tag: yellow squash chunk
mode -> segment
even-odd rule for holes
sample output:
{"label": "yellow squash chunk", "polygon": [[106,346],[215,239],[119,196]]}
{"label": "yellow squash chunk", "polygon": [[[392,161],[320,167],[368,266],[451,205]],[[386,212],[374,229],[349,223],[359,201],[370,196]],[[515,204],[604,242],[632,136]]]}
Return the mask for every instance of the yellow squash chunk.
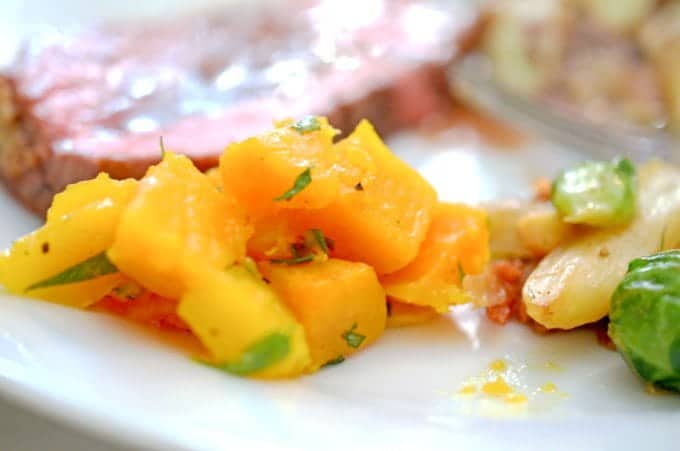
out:
{"label": "yellow squash chunk", "polygon": [[[337,144],[349,161],[359,161],[361,157],[373,163],[370,171],[347,171],[343,176],[343,190],[332,204],[318,211],[303,211],[298,217],[305,228],[319,228],[335,242],[333,257],[366,263],[374,267],[378,274],[390,273],[402,268],[415,258],[430,224],[432,209],[436,203],[436,193],[426,180],[412,168],[390,152],[368,121],[362,121],[350,136]],[[354,173],[355,178],[349,177]]]}
{"label": "yellow squash chunk", "polygon": [[[328,205],[337,194],[339,186],[335,165],[341,163],[340,157],[334,149],[332,141],[337,131],[329,126],[325,118],[318,118],[319,129],[302,133],[296,130],[292,121],[281,121],[273,131],[229,145],[220,159],[220,170],[225,188],[233,193],[243,204],[248,206],[249,213],[257,217],[280,209],[297,208],[318,208]],[[304,189],[288,200],[274,201],[274,199],[288,191],[294,184],[297,178],[309,168],[313,183],[313,189]]]}
{"label": "yellow squash chunk", "polygon": [[438,317],[439,313],[431,307],[417,305],[400,302],[392,299],[388,299],[388,305],[389,313],[387,319],[387,328],[395,328],[404,327],[427,323]]}
{"label": "yellow squash chunk", "polygon": [[[277,216],[288,222],[290,234],[297,237],[312,228],[321,229],[335,244],[332,255],[346,260],[364,262],[374,267],[379,274],[394,272],[409,263],[416,255],[429,226],[431,210],[436,202],[436,192],[418,173],[391,153],[368,122],[362,121],[352,135],[335,145],[331,143],[333,132],[322,117],[320,130],[301,134],[287,122],[268,134],[230,146],[221,157],[220,164],[226,192],[231,190],[254,218]],[[310,167],[311,181],[288,201],[274,201],[275,197],[288,191],[306,167]],[[268,240],[259,238],[259,228],[253,240],[260,244]],[[272,231],[265,228],[263,234]]]}
{"label": "yellow squash chunk", "polygon": [[178,314],[186,322],[212,355],[212,363],[236,374],[264,378],[288,377],[301,374],[309,365],[309,352],[302,327],[276,294],[256,273],[236,264],[227,270],[199,269],[189,278],[190,282],[178,308]]}
{"label": "yellow squash chunk", "polygon": [[270,281],[271,286],[290,308],[304,327],[312,359],[311,370],[315,370],[326,363],[349,355],[377,339],[383,333],[386,322],[386,309],[384,292],[378,281],[373,269],[365,264],[330,259],[326,261],[291,266],[268,263],[261,263],[260,267],[262,274]]}
{"label": "yellow squash chunk", "polygon": [[30,296],[76,307],[85,307],[97,301],[123,281],[121,274],[110,274],[77,283],[65,284],[27,291],[28,287],[52,277],[106,250],[112,243],[122,213],[136,190],[137,182],[132,180],[120,181],[111,180],[107,175],[100,175],[95,179],[71,185],[63,192],[56,196],[45,225],[39,229],[15,241],[11,248],[0,256],[0,283],[11,293]]}
{"label": "yellow squash chunk", "polygon": [[100,202],[105,199],[109,199],[114,203],[122,205],[126,205],[130,200],[137,190],[138,183],[135,179],[117,180],[111,179],[109,175],[105,173],[101,173],[93,179],[69,185],[65,190],[55,195],[52,203],[47,213],[47,222],[57,219],[87,205]]}
{"label": "yellow squash chunk", "polygon": [[247,244],[247,252],[249,256],[256,260],[267,260],[273,258],[285,258],[291,255],[291,244],[295,243],[300,238],[291,225],[288,217],[282,211],[276,214],[260,218],[254,221],[254,232]]}
{"label": "yellow squash chunk", "polygon": [[438,203],[435,208],[428,233],[417,257],[409,265],[397,272],[382,277],[381,281],[388,296],[406,303],[432,307],[440,312],[446,311],[450,305],[468,301],[461,288],[462,277],[466,274],[477,274],[481,272],[489,259],[489,239],[486,216],[483,210],[459,204]]}
{"label": "yellow squash chunk", "polygon": [[186,283],[188,268],[199,267],[224,268],[245,256],[245,243],[251,231],[244,214],[233,200],[221,193],[210,179],[196,169],[188,158],[166,152],[163,161],[150,169],[140,183],[138,191],[122,217],[114,243],[108,253],[110,259],[121,271],[152,291],[170,299],[180,299]]}

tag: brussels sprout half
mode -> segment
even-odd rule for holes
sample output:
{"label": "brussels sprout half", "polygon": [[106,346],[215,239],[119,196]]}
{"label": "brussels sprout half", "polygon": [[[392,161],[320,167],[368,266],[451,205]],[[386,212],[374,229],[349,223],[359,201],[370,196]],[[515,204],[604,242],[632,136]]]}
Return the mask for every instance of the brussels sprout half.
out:
{"label": "brussels sprout half", "polygon": [[672,250],[633,260],[629,265],[627,273],[613,294],[611,304],[609,334],[626,361],[643,379],[665,389],[680,391],[680,250]]}
{"label": "brussels sprout half", "polygon": [[552,187],[551,200],[565,222],[579,224],[587,224],[593,226],[607,226],[623,224],[631,220],[636,212],[636,183],[635,168],[628,159],[619,159],[612,162],[589,161],[561,173],[554,182]]}

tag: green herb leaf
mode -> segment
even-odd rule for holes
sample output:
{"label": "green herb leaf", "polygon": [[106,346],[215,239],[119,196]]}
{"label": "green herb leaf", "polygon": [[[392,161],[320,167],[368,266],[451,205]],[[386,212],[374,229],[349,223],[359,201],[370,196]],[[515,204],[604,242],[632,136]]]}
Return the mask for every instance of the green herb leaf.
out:
{"label": "green herb leaf", "polygon": [[345,360],[344,356],[340,355],[334,359],[330,360],[324,364],[323,363],[322,368],[326,367],[331,366],[337,365],[345,361]]}
{"label": "green herb leaf", "polygon": [[284,359],[290,353],[290,336],[279,332],[275,332],[258,341],[245,350],[237,361],[216,366],[217,368],[230,373],[238,375],[248,375],[264,369]]}
{"label": "green herb leaf", "polygon": [[319,229],[311,229],[310,231],[321,249],[325,254],[329,254],[329,249],[325,238],[323,232]]}
{"label": "green herb leaf", "polygon": [[460,281],[461,285],[466,274],[464,270],[460,261],[458,261],[457,264],[458,273]]}
{"label": "green herb leaf", "polygon": [[73,266],[54,276],[36,283],[28,287],[25,291],[27,292],[33,290],[81,282],[93,279],[102,276],[118,272],[118,270],[108,258],[105,252],[103,252]]}
{"label": "green herb leaf", "polygon": [[321,129],[321,125],[316,117],[310,115],[303,118],[294,123],[291,127],[301,134],[305,134],[310,132],[317,131]]}
{"label": "green herb leaf", "polygon": [[354,348],[358,348],[362,343],[366,337],[353,331],[357,328],[357,323],[354,323],[350,330],[346,331],[342,336],[350,347]]}
{"label": "green herb leaf", "polygon": [[289,201],[296,195],[304,189],[310,184],[312,180],[311,175],[311,168],[308,168],[298,175],[292,187],[287,191],[281,195],[273,199],[275,201]]}
{"label": "green herb leaf", "polygon": [[249,257],[244,257],[236,264],[238,264],[247,270],[248,270],[248,272],[257,277],[260,277],[260,273],[259,273],[257,265],[253,259]]}
{"label": "green herb leaf", "polygon": [[295,256],[291,258],[287,259],[271,259],[270,262],[274,264],[278,264],[295,265],[310,262],[314,260],[314,256],[310,254],[309,255],[299,256]]}
{"label": "green herb leaf", "polygon": [[161,135],[159,138],[160,149],[161,151],[161,159],[163,159],[166,153],[166,148],[165,150],[163,138]]}

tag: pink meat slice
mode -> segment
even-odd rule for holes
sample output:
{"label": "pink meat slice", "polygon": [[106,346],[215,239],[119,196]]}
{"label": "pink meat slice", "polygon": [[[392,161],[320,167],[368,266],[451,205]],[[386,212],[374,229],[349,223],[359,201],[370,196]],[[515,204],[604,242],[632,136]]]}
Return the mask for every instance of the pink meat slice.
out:
{"label": "pink meat slice", "polygon": [[312,114],[328,115],[342,129],[349,130],[362,116],[373,120],[384,135],[414,125],[437,114],[445,114],[450,106],[445,79],[446,66],[463,50],[478,20],[474,9],[459,2],[434,2],[422,0],[289,0],[274,7],[252,7],[230,8],[160,21],[108,25],[95,28],[42,34],[29,42],[9,73],[0,77],[0,176],[15,195],[36,212],[44,212],[54,195],[69,183],[91,177],[103,169],[118,178],[139,176],[160,157],[159,136],[167,148],[190,156],[201,169],[212,167],[227,144],[268,129],[275,120]]}

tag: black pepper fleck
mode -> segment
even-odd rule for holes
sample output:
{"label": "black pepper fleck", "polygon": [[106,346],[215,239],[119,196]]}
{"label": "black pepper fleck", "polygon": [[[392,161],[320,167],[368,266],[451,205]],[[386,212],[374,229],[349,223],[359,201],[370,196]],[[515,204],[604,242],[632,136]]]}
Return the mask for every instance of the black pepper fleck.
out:
{"label": "black pepper fleck", "polygon": [[50,247],[48,242],[43,242],[41,248],[42,253],[45,254],[49,253]]}
{"label": "black pepper fleck", "polygon": [[359,182],[354,186],[355,190],[359,191],[363,191],[364,189],[364,188],[361,182]]}
{"label": "black pepper fleck", "polygon": [[267,284],[270,284],[271,282],[268,278],[264,277],[262,277],[262,281]]}

